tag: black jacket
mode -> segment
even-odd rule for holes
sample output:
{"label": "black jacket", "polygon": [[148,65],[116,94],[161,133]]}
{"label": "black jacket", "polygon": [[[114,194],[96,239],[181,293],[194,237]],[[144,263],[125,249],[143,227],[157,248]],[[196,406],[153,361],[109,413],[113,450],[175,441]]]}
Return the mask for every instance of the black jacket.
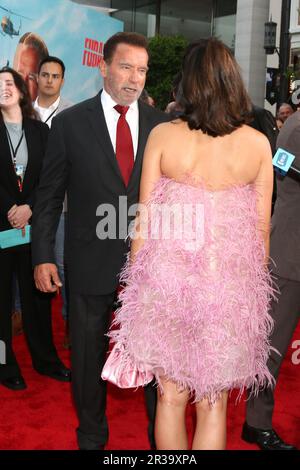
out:
{"label": "black jacket", "polygon": [[253,118],[249,125],[255,129],[263,133],[268,139],[270,143],[273,155],[276,153],[276,142],[278,135],[279,131],[277,127],[276,120],[270,111],[264,109],[257,106],[253,106],[252,112]]}
{"label": "black jacket", "polygon": [[28,152],[28,162],[23,183],[23,192],[19,191],[16,174],[13,164],[8,140],[4,123],[0,122],[0,231],[7,230],[12,228],[7,219],[7,213],[14,204],[20,205],[27,204],[34,207],[35,201],[35,195],[39,180],[43,159],[45,152],[48,134],[49,130],[47,125],[39,121],[33,119],[25,118],[23,122]]}
{"label": "black jacket", "polygon": [[[119,273],[123,264],[128,247],[124,240],[124,234],[119,235],[119,216],[120,212],[125,228],[134,216],[128,217],[126,204],[120,208],[127,198],[127,208],[138,202],[139,187],[144,149],[149,133],[158,123],[169,120],[168,116],[139,101],[139,133],[138,148],[133,171],[127,189],[123,182],[106,124],[99,94],[97,96],[72,107],[62,112],[53,120],[36,205],[33,216],[32,235],[33,265],[55,261],[53,250],[56,230],[62,208],[65,192],[67,192],[68,208],[65,251],[71,291],[79,293],[95,295],[111,293],[117,286]],[[116,235],[114,239],[99,239],[96,233],[97,225],[107,215],[96,211],[101,204],[107,204],[111,211],[116,213]]]}

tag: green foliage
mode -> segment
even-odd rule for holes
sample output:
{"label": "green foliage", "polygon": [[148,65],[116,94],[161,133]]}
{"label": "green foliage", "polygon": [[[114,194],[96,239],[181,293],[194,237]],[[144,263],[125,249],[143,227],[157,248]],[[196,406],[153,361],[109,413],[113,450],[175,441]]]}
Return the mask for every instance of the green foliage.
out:
{"label": "green foliage", "polygon": [[181,64],[183,53],[188,43],[184,37],[178,36],[167,37],[157,36],[149,40],[150,57],[149,70],[147,78],[146,88],[149,93],[154,99],[157,107],[164,110],[170,99],[170,95],[172,88],[172,82],[175,76],[181,69]]}

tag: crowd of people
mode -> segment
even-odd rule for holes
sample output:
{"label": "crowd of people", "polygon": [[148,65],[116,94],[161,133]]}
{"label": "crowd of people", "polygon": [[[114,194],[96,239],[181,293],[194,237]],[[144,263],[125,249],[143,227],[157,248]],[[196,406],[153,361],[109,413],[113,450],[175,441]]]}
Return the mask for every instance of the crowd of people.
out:
{"label": "crowd of people", "polygon": [[[149,423],[148,436],[151,449],[188,449],[185,415],[187,402],[195,402],[197,420],[192,449],[226,449],[226,415],[228,394],[235,387],[249,394],[242,438],[266,450],[295,450],[294,446],[283,441],[273,428],[274,391],[281,364],[299,319],[300,305],[300,260],[297,247],[299,230],[297,213],[300,201],[299,181],[290,175],[277,177],[276,202],[274,206],[272,157],[278,146],[294,154],[296,165],[299,160],[300,113],[284,102],[279,108],[276,119],[268,112],[253,105],[245,89],[238,66],[230,50],[219,40],[212,38],[191,43],[185,52],[181,69],[174,79],[170,102],[164,112],[157,109],[154,100],[145,89],[149,55],[147,40],[138,33],[117,33],[106,41],[100,66],[104,86],[97,96],[75,105],[61,97],[66,67],[61,59],[50,55],[33,33],[26,33],[18,46],[13,68],[0,69],[0,232],[16,229],[23,233],[31,226],[31,241],[0,249],[0,339],[6,344],[6,363],[0,365],[0,384],[15,392],[27,387],[12,347],[12,312],[21,308],[23,328],[35,370],[58,381],[71,381],[78,419],[77,438],[79,449],[104,449],[108,439],[108,424],[106,416],[106,384],[108,380],[120,387],[143,386]],[[51,323],[51,301],[57,291],[62,292],[65,327],[64,347],[71,348],[71,372],[59,359],[53,341]],[[111,329],[115,292],[119,290],[119,306]],[[178,211],[172,217],[160,217],[164,208],[172,209],[175,203]],[[108,356],[109,336],[115,345]],[[165,220],[169,223],[166,237]]]}

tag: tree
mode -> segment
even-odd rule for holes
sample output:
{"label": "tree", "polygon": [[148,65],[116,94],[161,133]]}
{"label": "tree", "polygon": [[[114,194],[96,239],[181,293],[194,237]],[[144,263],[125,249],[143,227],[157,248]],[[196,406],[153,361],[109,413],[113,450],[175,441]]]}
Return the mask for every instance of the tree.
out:
{"label": "tree", "polygon": [[157,36],[149,40],[150,60],[149,64],[150,66],[146,86],[146,88],[149,93],[154,99],[157,107],[164,110],[170,99],[172,88],[172,82],[175,76],[181,69],[182,57],[185,49],[188,44],[187,40],[181,36],[164,37],[160,36]]}

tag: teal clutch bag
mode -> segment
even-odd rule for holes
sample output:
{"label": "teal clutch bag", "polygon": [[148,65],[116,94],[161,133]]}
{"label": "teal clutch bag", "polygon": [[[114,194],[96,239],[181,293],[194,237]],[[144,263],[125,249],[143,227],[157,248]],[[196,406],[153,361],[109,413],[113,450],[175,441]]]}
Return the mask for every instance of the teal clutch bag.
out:
{"label": "teal clutch bag", "polygon": [[22,230],[20,229],[14,229],[3,231],[0,232],[0,248],[5,249],[3,248],[8,248],[14,246],[30,243],[31,242],[30,229],[31,229],[30,225],[26,225],[25,228],[25,236],[22,236]]}

